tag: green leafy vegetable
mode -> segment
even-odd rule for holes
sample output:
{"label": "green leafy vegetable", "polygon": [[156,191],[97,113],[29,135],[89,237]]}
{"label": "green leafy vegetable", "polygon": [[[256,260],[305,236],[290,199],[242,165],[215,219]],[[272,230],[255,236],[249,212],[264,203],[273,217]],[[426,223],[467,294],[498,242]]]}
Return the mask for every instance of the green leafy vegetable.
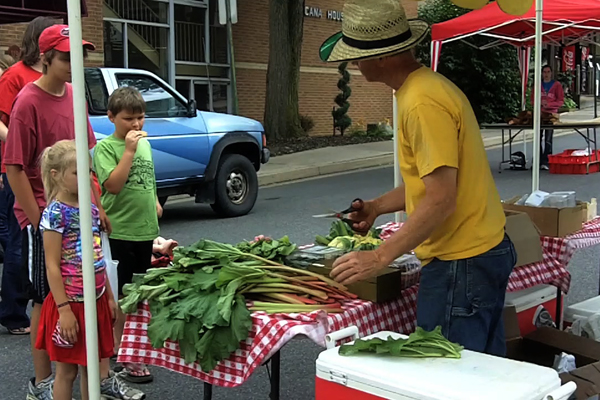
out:
{"label": "green leafy vegetable", "polygon": [[285,258],[291,254],[297,249],[296,245],[291,243],[287,235],[278,240],[267,238],[263,236],[259,236],[252,241],[247,241],[241,242],[236,245],[236,248],[244,252],[259,256],[265,259],[271,260],[279,262],[283,262]]}
{"label": "green leafy vegetable", "polygon": [[365,235],[355,234],[350,225],[343,221],[339,220],[335,220],[331,225],[329,234],[327,236],[317,235],[314,242],[319,245],[334,247],[348,251],[369,250],[375,250],[383,242],[380,237],[381,229],[372,229]]}
{"label": "green leafy vegetable", "polygon": [[[268,312],[301,312],[305,302],[316,302],[307,296],[330,300],[328,293],[334,293],[340,298],[346,298],[345,287],[321,275],[284,266],[278,262],[297,249],[286,236],[278,240],[260,238],[254,242],[243,242],[235,246],[208,240],[201,240],[189,246],[175,248],[173,264],[167,268],[149,269],[145,275],[135,275],[132,283],[125,286],[123,290],[125,297],[119,301],[122,309],[126,314],[136,312],[140,302],[147,301],[152,315],[148,327],[148,336],[153,348],[162,348],[167,340],[178,342],[181,355],[187,363],[198,362],[204,372],[208,372],[240,346],[240,342],[246,339],[252,326],[252,320],[243,292],[252,295],[253,290],[263,291],[293,292],[299,296],[282,298],[299,304],[260,304],[257,310]],[[312,279],[306,282],[296,278],[300,276]],[[341,312],[341,305],[329,309]],[[313,305],[314,310],[321,306]]]}
{"label": "green leafy vegetable", "polygon": [[358,339],[353,344],[345,344],[340,347],[339,354],[343,356],[350,356],[357,353],[364,352],[380,354],[384,354],[388,353],[393,356],[399,357],[430,358],[436,357],[441,358],[460,358],[463,347],[449,341],[442,335],[441,327],[437,326],[433,331],[428,332],[419,327],[406,339],[393,339],[390,335],[386,340],[375,338],[366,340]]}

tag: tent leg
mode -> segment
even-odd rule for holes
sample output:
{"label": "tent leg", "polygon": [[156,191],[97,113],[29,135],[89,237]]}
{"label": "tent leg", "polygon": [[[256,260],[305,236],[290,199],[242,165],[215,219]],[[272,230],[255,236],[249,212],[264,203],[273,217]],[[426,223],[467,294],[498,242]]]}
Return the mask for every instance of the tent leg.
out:
{"label": "tent leg", "polygon": [[592,62],[593,76],[593,87],[594,109],[594,118],[598,118],[597,95],[598,86],[597,81],[596,55],[596,43],[595,45],[596,39],[596,35],[594,35],[594,42],[591,47]]}

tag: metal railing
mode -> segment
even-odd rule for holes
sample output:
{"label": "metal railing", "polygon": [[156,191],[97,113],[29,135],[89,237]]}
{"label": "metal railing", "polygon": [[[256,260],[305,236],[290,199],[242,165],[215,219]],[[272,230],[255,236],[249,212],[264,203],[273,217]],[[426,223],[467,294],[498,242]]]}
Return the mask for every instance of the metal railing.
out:
{"label": "metal railing", "polygon": [[186,22],[175,22],[175,33],[176,43],[175,56],[177,61],[196,62],[206,62],[205,51],[205,25]]}
{"label": "metal railing", "polygon": [[105,4],[115,11],[120,16],[124,19],[140,21],[153,22],[157,23],[162,22],[160,16],[147,4],[145,0],[104,0]]}

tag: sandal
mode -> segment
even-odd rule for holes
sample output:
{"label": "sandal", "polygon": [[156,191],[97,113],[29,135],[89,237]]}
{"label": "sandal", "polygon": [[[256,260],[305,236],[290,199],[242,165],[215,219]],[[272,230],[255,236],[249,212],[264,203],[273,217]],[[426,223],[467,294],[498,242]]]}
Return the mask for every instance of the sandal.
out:
{"label": "sandal", "polygon": [[14,335],[20,336],[23,335],[29,335],[30,333],[30,327],[20,327],[22,328],[8,329],[9,334]]}
{"label": "sandal", "polygon": [[140,384],[145,383],[149,383],[153,381],[153,376],[145,365],[141,364],[134,364],[128,363],[123,365],[123,370],[119,374],[121,378],[129,382],[134,383]]}

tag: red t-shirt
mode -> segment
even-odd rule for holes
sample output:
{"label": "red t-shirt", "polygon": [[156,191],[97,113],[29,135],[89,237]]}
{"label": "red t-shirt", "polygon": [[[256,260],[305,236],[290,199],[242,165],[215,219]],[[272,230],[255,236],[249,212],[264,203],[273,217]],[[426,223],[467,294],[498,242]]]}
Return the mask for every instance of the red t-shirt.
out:
{"label": "red t-shirt", "polygon": [[[27,84],[40,78],[42,74],[27,66],[21,61],[19,61],[4,72],[0,78],[0,119],[7,127],[9,124],[9,119],[15,98],[22,88]],[[1,160],[0,173],[6,173],[4,160],[6,147],[3,142],[0,146],[0,154]]]}
{"label": "red t-shirt", "polygon": [[[9,131],[6,143],[5,164],[21,166],[29,179],[35,197],[41,213],[46,206],[46,202],[39,164],[39,159],[43,150],[61,140],[75,140],[73,105],[73,92],[70,84],[66,84],[66,90],[64,95],[60,97],[49,94],[33,83],[29,83],[21,90],[16,99],[10,117]],[[13,210],[23,230],[29,223],[27,217],[17,199]],[[88,119],[88,134],[89,148],[92,149],[96,143],[95,135]]]}

